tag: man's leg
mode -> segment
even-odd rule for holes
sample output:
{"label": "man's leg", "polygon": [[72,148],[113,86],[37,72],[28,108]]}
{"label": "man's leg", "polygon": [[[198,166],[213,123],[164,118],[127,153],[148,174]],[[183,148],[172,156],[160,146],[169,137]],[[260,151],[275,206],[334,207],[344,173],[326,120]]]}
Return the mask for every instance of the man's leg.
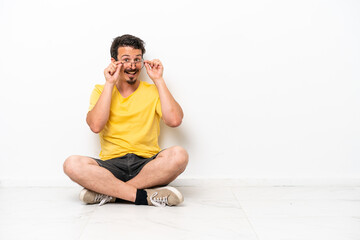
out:
{"label": "man's leg", "polygon": [[93,159],[89,157],[73,155],[66,159],[63,166],[64,168],[64,172],[75,182],[82,186],[95,192],[118,198],[133,202],[135,202],[137,190],[137,188],[118,179],[108,170],[104,168],[99,166],[97,162]]}
{"label": "man's leg", "polygon": [[134,202],[139,194],[139,189],[143,189],[161,185],[166,185],[172,181],[185,170],[188,160],[188,153],[182,148],[176,146],[163,151],[153,160],[144,166],[143,168],[137,176],[131,180],[125,183],[117,178],[108,170],[98,165],[98,163],[92,158],[81,156],[70,156],[64,163],[64,172],[75,182],[86,188],[98,193]]}
{"label": "man's leg", "polygon": [[126,182],[128,184],[138,189],[142,189],[169,184],[171,182],[184,171],[187,165],[188,161],[188,154],[185,149],[179,146],[174,146],[163,151],[159,153],[157,157],[153,160],[146,164],[137,176],[130,180]]}

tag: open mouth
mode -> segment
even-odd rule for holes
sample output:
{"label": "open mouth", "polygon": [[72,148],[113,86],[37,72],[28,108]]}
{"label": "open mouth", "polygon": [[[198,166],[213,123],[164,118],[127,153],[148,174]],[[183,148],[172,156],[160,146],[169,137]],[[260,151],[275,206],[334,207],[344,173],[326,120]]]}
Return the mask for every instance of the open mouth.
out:
{"label": "open mouth", "polygon": [[132,78],[135,77],[136,73],[137,75],[138,70],[124,70],[124,73],[130,77]]}

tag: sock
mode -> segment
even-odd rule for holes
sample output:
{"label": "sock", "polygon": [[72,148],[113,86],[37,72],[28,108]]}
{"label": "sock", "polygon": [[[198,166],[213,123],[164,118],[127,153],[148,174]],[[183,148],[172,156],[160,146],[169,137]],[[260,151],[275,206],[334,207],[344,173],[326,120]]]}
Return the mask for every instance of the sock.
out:
{"label": "sock", "polygon": [[145,190],[141,189],[137,189],[136,197],[135,201],[135,205],[148,205],[147,196],[147,192]]}

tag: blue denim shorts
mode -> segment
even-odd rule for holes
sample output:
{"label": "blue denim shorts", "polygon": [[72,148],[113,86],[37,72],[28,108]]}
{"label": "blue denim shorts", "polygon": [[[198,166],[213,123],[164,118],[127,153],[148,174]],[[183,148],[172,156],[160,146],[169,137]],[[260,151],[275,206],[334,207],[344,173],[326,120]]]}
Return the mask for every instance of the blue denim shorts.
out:
{"label": "blue denim shorts", "polygon": [[102,160],[94,158],[93,158],[99,165],[100,166],[105,168],[111,172],[114,176],[120,180],[125,182],[130,180],[136,176],[142,169],[145,165],[156,158],[160,152],[150,158],[145,158],[132,153],[129,153],[123,156],[107,160]]}

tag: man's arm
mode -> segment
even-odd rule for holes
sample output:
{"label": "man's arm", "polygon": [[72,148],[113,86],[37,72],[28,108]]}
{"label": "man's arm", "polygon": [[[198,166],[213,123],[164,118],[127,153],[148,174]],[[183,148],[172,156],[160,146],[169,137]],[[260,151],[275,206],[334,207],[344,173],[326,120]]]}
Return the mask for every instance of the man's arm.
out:
{"label": "man's arm", "polygon": [[163,66],[159,60],[154,60],[152,61],[145,61],[145,66],[148,74],[158,89],[160,100],[162,112],[162,118],[165,124],[171,127],[175,127],[179,126],[182,122],[183,116],[183,112],[181,107],[176,101],[168,89],[163,78]]}
{"label": "man's arm", "polygon": [[86,121],[90,128],[94,133],[99,133],[104,127],[109,119],[111,102],[113,88],[118,80],[121,66],[122,64],[118,62],[112,62],[104,71],[105,79],[106,77],[106,82],[103,90],[97,102],[92,110],[88,112],[87,116]]}

